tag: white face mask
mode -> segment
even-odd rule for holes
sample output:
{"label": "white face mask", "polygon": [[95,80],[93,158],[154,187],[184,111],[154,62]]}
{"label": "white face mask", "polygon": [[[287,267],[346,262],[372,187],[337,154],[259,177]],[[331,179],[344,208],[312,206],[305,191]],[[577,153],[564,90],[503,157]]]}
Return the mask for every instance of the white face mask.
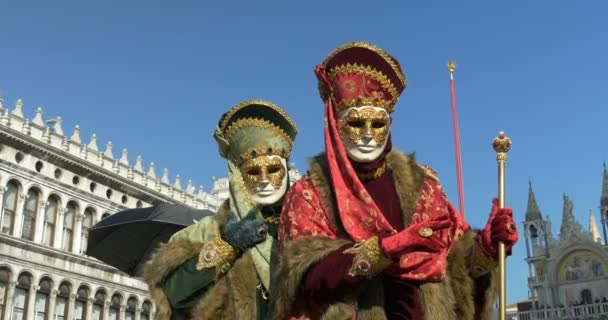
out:
{"label": "white face mask", "polygon": [[338,125],[341,138],[347,154],[350,159],[357,162],[371,162],[377,159],[385,149],[390,131],[390,118],[387,112],[384,108],[369,106],[362,106],[360,107],[352,107],[342,111],[339,118]]}
{"label": "white face mask", "polygon": [[270,156],[262,155],[243,163],[240,167],[244,182],[251,195],[252,200],[258,205],[263,206],[267,206],[275,204],[283,197],[287,190],[288,180],[286,159],[275,155]]}

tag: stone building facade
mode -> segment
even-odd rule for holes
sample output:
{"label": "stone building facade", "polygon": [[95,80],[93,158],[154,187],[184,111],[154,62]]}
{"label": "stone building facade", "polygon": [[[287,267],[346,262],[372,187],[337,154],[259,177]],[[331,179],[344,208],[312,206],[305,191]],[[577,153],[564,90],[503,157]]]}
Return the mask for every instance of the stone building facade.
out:
{"label": "stone building facade", "polygon": [[602,191],[599,202],[601,233],[593,211],[589,210],[588,227],[584,229],[574,213],[574,205],[567,195],[563,195],[563,210],[559,236],[555,237],[552,232],[552,225],[549,217],[543,218],[530,183],[524,231],[529,276],[528,281],[530,296],[530,309],[527,313],[531,319],[540,318],[531,314],[544,315],[548,309],[555,312],[556,317],[545,317],[545,319],[559,319],[570,316],[593,319],[608,315],[608,248],[606,244],[606,225],[608,213],[608,172],[604,164]]}
{"label": "stone building facade", "polygon": [[[44,120],[42,110],[38,108],[33,119],[24,117],[22,100],[18,100],[12,108],[4,107],[4,100],[0,100],[0,320],[77,319],[98,320],[140,320],[153,319],[155,310],[144,283],[84,254],[87,245],[89,228],[102,219],[116,212],[131,208],[151,206],[166,202],[182,204],[196,208],[216,211],[228,194],[228,182],[226,178],[214,179],[214,188],[209,192],[204,192],[202,186],[196,189],[190,179],[183,188],[179,174],[171,182],[166,168],[159,177],[152,162],[145,171],[142,156],[137,156],[133,165],[129,160],[127,150],[123,149],[118,158],[114,156],[111,142],[107,143],[103,151],[99,149],[95,133],[85,144],[80,135],[80,128],[76,126],[71,135],[65,135],[60,118]],[[293,181],[301,176],[293,166],[290,172]]]}

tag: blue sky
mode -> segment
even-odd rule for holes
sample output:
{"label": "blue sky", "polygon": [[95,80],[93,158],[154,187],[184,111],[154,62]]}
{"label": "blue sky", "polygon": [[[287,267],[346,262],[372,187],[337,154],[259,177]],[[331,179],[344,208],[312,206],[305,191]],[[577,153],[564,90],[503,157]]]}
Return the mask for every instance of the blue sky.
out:
{"label": "blue sky", "polygon": [[[300,128],[292,158],[301,170],[306,170],[306,159],[323,149],[322,129],[323,105],[317,94],[313,68],[335,47],[347,41],[364,40],[380,46],[400,60],[409,83],[394,113],[393,144],[406,152],[416,151],[418,159],[437,170],[449,197],[457,207],[457,189],[448,79],[445,64],[450,58],[457,62],[456,80],[467,218],[474,227],[484,227],[496,188],[496,161],[490,142],[501,129],[514,141],[507,165],[507,203],[514,208],[518,223],[524,219],[530,177],[541,209],[553,221],[554,235],[559,233],[563,192],[572,197],[576,218],[587,228],[590,207],[598,214],[603,162],[607,158],[606,133],[608,98],[605,76],[608,72],[607,5],[604,1],[530,1],[445,3],[437,1],[244,1],[240,2],[162,1],[78,1],[46,2],[14,1],[0,3],[0,93],[9,107],[22,97],[26,115],[33,118],[35,107],[43,107],[45,119],[61,115],[67,135],[79,123],[84,141],[95,131],[100,147],[111,139],[115,154],[128,147],[131,161],[140,153],[146,163],[154,160],[158,171],[167,166],[172,178],[178,174],[210,189],[212,176],[222,176],[227,171],[210,134],[222,113],[245,98],[269,99],[288,111]],[[508,261],[508,303],[527,298],[524,236]]]}

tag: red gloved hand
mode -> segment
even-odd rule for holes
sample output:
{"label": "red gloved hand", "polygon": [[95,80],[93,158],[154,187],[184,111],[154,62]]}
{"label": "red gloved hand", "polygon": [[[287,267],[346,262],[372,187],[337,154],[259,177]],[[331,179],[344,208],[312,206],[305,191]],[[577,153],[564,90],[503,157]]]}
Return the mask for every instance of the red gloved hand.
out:
{"label": "red gloved hand", "polygon": [[498,199],[493,199],[493,204],[490,216],[484,229],[479,232],[476,239],[488,256],[494,259],[498,259],[498,250],[499,242],[503,242],[505,245],[506,254],[511,255],[512,248],[518,240],[518,231],[512,215],[512,208],[498,208]]}
{"label": "red gloved hand", "polygon": [[436,253],[446,248],[447,244],[441,234],[449,228],[452,224],[448,213],[432,218],[423,222],[411,225],[405,229],[398,233],[381,239],[381,249],[385,254],[394,260],[398,260],[402,255],[410,252],[419,251],[432,253]]}

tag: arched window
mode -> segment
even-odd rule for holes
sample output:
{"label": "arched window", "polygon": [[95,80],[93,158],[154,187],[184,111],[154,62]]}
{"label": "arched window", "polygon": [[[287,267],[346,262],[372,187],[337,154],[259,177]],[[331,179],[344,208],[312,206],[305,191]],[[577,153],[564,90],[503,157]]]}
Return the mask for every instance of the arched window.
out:
{"label": "arched window", "polygon": [[101,290],[100,290],[96,292],[95,298],[93,303],[92,316],[92,320],[99,320],[103,319],[103,312],[104,306],[106,299],[106,295],[105,291]]}
{"label": "arched window", "polygon": [[39,199],[39,191],[33,188],[28,191],[24,205],[22,225],[22,239],[33,240],[35,230],[35,226],[36,216],[38,211]]}
{"label": "arched window", "polygon": [[52,288],[52,280],[46,277],[39,282],[40,289],[36,292],[35,308],[34,313],[34,320],[42,320],[46,319],[46,315],[48,312],[49,303],[49,299]]}
{"label": "arched window", "polygon": [[84,213],[84,217],[82,222],[81,241],[81,246],[80,253],[83,254],[86,252],[88,242],[88,238],[89,230],[93,224],[93,219],[95,215],[95,211],[91,208],[87,208]]}
{"label": "arched window", "polygon": [[4,314],[4,311],[6,303],[8,286],[9,283],[11,278],[11,273],[9,269],[5,267],[1,267],[0,270],[0,316]]}
{"label": "arched window", "polygon": [[74,316],[74,320],[82,320],[86,319],[86,306],[87,300],[89,296],[89,290],[86,286],[81,286],[78,290],[75,302]]}
{"label": "arched window", "polygon": [[128,299],[125,314],[125,320],[134,320],[137,307],[137,302],[136,298],[132,297]]}
{"label": "arched window", "polygon": [[75,217],[77,213],[77,205],[73,202],[69,202],[66,208],[67,209],[65,215],[64,214],[63,228],[62,249],[66,251],[70,251],[72,245],[74,226]]}
{"label": "arched window", "polygon": [[32,277],[30,273],[24,272],[19,276],[13,299],[13,310],[11,320],[25,320],[27,316],[28,311],[26,308],[28,304],[29,294],[32,283]]}
{"label": "arched window", "polygon": [[101,220],[102,220],[110,216],[110,213],[107,213],[107,212],[103,214],[101,218]]}
{"label": "arched window", "polygon": [[10,234],[12,230],[14,224],[14,220],[17,208],[17,203],[19,187],[15,181],[10,181],[7,185],[4,192],[3,207],[0,217],[0,232]]}
{"label": "arched window", "polygon": [[55,308],[55,313],[53,319],[56,320],[62,320],[66,319],[67,315],[67,311],[69,298],[71,290],[70,283],[64,282],[60,285],[56,299]]}
{"label": "arched window", "polygon": [[150,320],[150,316],[152,309],[152,305],[149,301],[145,301],[142,305],[142,309],[140,317],[141,320]]}
{"label": "arched window", "polygon": [[58,196],[53,195],[48,198],[46,209],[45,212],[45,217],[43,231],[43,243],[48,246],[53,246],[55,231],[56,218],[57,218],[59,207],[60,202]]}
{"label": "arched window", "polygon": [[122,297],[118,294],[113,294],[109,310],[109,316],[108,320],[118,320],[119,318],[119,313],[120,307],[122,303]]}

